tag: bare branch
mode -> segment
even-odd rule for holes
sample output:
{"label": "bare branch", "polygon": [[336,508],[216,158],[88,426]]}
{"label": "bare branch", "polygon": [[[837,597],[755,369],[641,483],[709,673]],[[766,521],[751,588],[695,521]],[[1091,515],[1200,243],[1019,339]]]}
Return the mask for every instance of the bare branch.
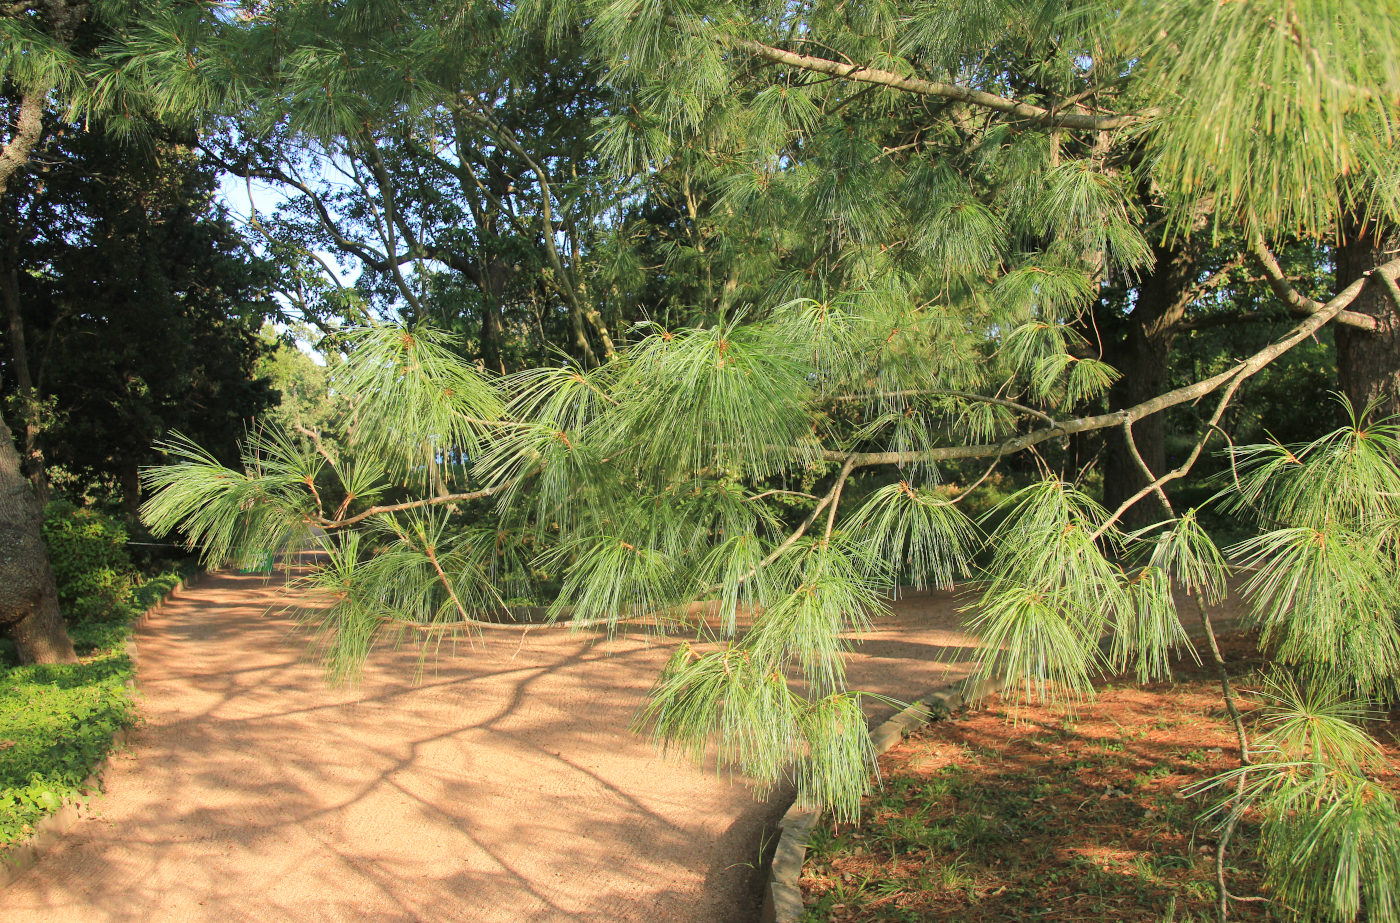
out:
{"label": "bare branch", "polygon": [[1139,453],[1131,433],[1131,419],[1123,424],[1130,449],[1141,468],[1150,479],[1150,483],[1125,500],[1095,532],[1093,536],[1096,540],[1115,524],[1126,511],[1150,493],[1156,492],[1169,517],[1175,518],[1175,513],[1163,489],[1165,484],[1185,476],[1195,464],[1212,434],[1217,431],[1223,432],[1218,425],[1229,403],[1245,378],[1240,376],[1230,383],[1220,400],[1211,418],[1207,421],[1204,433],[1182,465],[1156,478]]}
{"label": "bare branch", "polygon": [[[1316,313],[1325,309],[1324,305],[1308,297],[1293,287],[1274,255],[1268,248],[1261,234],[1256,230],[1251,230],[1249,240],[1249,249],[1261,265],[1267,282],[1277,297],[1286,304],[1295,315],[1304,316]],[[1383,330],[1383,323],[1377,318],[1364,313],[1344,310],[1338,313],[1336,320],[1339,324],[1374,331]],[[1393,281],[1383,274],[1381,279],[1394,286]]]}
{"label": "bare branch", "polygon": [[[1122,426],[1124,437],[1131,455],[1139,469],[1146,477],[1149,482],[1148,488],[1156,493],[1168,517],[1175,517],[1173,508],[1163,488],[1164,480],[1158,478],[1152,471],[1141,454],[1136,442],[1132,429],[1132,420],[1125,420]],[[1206,439],[1212,431],[1208,429]],[[1204,439],[1197,445],[1204,445]]]}
{"label": "bare branch", "polygon": [[298,420],[292,425],[295,430],[311,439],[315,449],[334,469],[337,461],[325,446],[320,431],[307,426]]}
{"label": "bare branch", "polygon": [[321,225],[337,248],[358,258],[367,266],[377,271],[388,272],[392,263],[411,262],[414,254],[379,254],[344,233],[319,195],[303,181],[276,167],[252,167],[245,164],[236,164],[223,159],[207,147],[200,145],[198,149],[222,169],[241,178],[270,180],[294,189],[306,196],[316,213]]}
{"label": "bare branch", "polygon": [[588,320],[603,343],[605,357],[610,360],[616,356],[615,346],[597,308],[584,305],[578,295],[575,284],[562,262],[554,236],[552,197],[548,174],[529,154],[519,142],[515,135],[488,115],[475,99],[463,96],[463,99],[470,108],[467,114],[494,134],[498,140],[523,159],[528,167],[534,172],[539,183],[543,226],[542,237],[551,266],[558,279],[556,287],[569,303]]}
{"label": "bare branch", "polygon": [[[401,222],[391,179],[374,138],[366,133],[364,144],[370,155],[370,165],[384,203],[385,218],[383,224],[383,230],[386,252],[393,253],[397,250],[395,235],[396,228],[404,232],[409,254],[415,258],[423,252],[405,221]],[[424,306],[403,275],[398,261],[390,261],[390,270],[397,287],[418,315],[423,316]]]}
{"label": "bare branch", "polygon": [[824,534],[824,541],[829,541],[833,530],[840,499],[844,486],[854,466],[851,459],[847,459],[838,475],[836,482],[831,492],[827,521]]}
{"label": "bare branch", "polygon": [[1397,313],[1400,313],[1400,286],[1397,286],[1396,280],[1382,273],[1380,277],[1392,300],[1392,303]]}

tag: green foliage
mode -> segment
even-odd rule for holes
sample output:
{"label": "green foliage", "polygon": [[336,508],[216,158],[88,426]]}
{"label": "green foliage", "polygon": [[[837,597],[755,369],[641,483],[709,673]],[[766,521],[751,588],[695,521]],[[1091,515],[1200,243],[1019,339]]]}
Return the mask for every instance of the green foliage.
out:
{"label": "green foliage", "polygon": [[[36,443],[63,490],[75,496],[120,496],[134,513],[137,469],[159,458],[151,445],[174,428],[189,434],[227,458],[248,421],[270,403],[270,393],[253,368],[264,347],[256,334],[273,307],[267,294],[271,267],[253,257],[213,197],[218,178],[210,166],[185,149],[167,142],[138,146],[120,143],[97,127],[85,131],[50,114],[42,170],[20,172],[11,181],[0,205],[0,236],[11,243],[0,255],[0,270],[13,275],[27,361],[33,371],[37,403],[22,419],[39,427]],[[7,361],[7,381],[16,381],[14,366]]]}
{"label": "green foliage", "polygon": [[[1181,526],[1151,540],[1119,532],[1101,506],[1073,486],[1046,479],[1011,495],[995,513],[1003,518],[990,537],[989,580],[969,626],[980,636],[985,656],[975,674],[981,678],[1003,677],[1013,682],[1010,692],[1053,702],[1092,695],[1092,677],[1105,668],[1134,669],[1142,682],[1167,677],[1169,652],[1188,640],[1172,599],[1173,580],[1194,591],[1203,580],[1220,581],[1219,562],[1197,556],[1208,541],[1188,517]],[[1145,565],[1127,571],[1121,562],[1144,543],[1152,555]]]}
{"label": "green foliage", "polygon": [[[58,809],[65,801],[85,795],[84,782],[112,747],[114,733],[135,721],[135,707],[127,684],[135,678],[134,666],[126,652],[131,620],[171,591],[182,577],[176,570],[150,576],[122,575],[135,586],[113,605],[92,619],[73,626],[70,633],[75,646],[83,658],[81,663],[20,666],[0,661],[0,848],[25,838],[38,820]],[[82,536],[75,544],[91,543],[108,550],[111,546],[99,537],[111,534],[111,526],[98,515],[84,517],[81,510],[54,515],[66,505],[50,504],[50,523],[77,527]]]}
{"label": "green foliage", "polygon": [[125,547],[128,532],[119,521],[94,509],[80,508],[69,502],[60,500],[46,505],[42,530],[62,608],[70,622],[97,621],[119,621],[124,618],[135,586],[135,572]]}
{"label": "green foliage", "polygon": [[1376,702],[1393,699],[1400,660],[1400,628],[1396,618],[1394,489],[1398,481],[1396,427],[1392,421],[1373,422],[1353,413],[1353,422],[1305,446],[1259,445],[1236,448],[1238,479],[1223,493],[1234,508],[1254,515],[1267,530],[1233,550],[1255,573],[1244,587],[1265,640],[1277,646],[1278,671],[1267,678],[1263,692],[1267,702],[1254,745],[1255,762],[1216,780],[1216,785],[1238,784],[1244,805],[1255,805],[1265,816],[1263,848],[1268,881],[1284,905],[1304,919],[1393,921],[1400,918],[1395,898],[1400,880],[1400,804],[1374,776],[1386,763],[1365,725]]}
{"label": "green foliage", "polygon": [[1373,777],[1386,765],[1379,748],[1361,723],[1372,716],[1341,684],[1275,674],[1267,678],[1263,691],[1267,704],[1260,719],[1262,731],[1255,740],[1256,762],[1211,780],[1206,787],[1239,788],[1243,795],[1240,807],[1225,801],[1212,812],[1224,815],[1251,805],[1264,816],[1262,847],[1267,882],[1277,900],[1299,919],[1337,921],[1364,919],[1386,923],[1400,919],[1396,898],[1400,884],[1400,806],[1395,795]]}
{"label": "green foliage", "polygon": [[28,834],[37,820],[59,808],[64,800],[80,796],[82,783],[110,749],[114,732],[129,724],[133,714],[131,698],[124,685],[135,673],[119,642],[82,664],[0,668],[0,739],[5,745],[0,747],[0,845],[12,843]]}
{"label": "green foliage", "polygon": [[[1212,214],[1260,221],[1266,226],[1319,235],[1337,220],[1339,209],[1356,208],[1359,198],[1377,212],[1397,216],[1393,184],[1374,180],[1393,171],[1396,148],[1394,100],[1400,92],[1400,39],[1387,20],[1392,8],[1383,0],[1344,3],[1276,1],[1224,4],[1203,1],[1139,5],[1121,21],[1124,29],[1149,38],[1139,65],[1161,76],[1149,85],[1149,96],[1165,110],[1152,144],[1159,152],[1158,168],[1182,217],[1207,200]],[[1349,177],[1338,198],[1336,178]]]}
{"label": "green foliage", "polygon": [[[302,259],[329,245],[364,265],[356,299],[412,321],[336,331],[345,355],[330,383],[345,400],[330,443],[306,443],[283,422],[254,431],[235,465],[185,439],[168,443],[171,462],[147,472],[146,522],[164,534],[179,529],[214,562],[272,548],[322,546],[327,562],[311,579],[331,603],[311,615],[333,675],[350,676],[378,642],[407,634],[427,642],[501,613],[504,587],[557,587],[550,614],[592,624],[629,619],[696,636],[660,677],[643,720],[663,742],[719,762],[853,814],[873,764],[856,694],[846,686],[843,652],[905,578],[935,586],[980,569],[981,675],[1038,698],[1075,699],[1106,666],[1164,679],[1169,651],[1184,639],[1174,591],[1218,599],[1225,563],[1192,512],[1138,532],[1091,494],[1084,439],[1239,386],[1325,325],[1327,314],[1309,314],[1283,338],[1267,333],[1247,362],[1222,352],[1180,389],[1159,395],[1148,371],[1108,362],[1097,320],[1117,294],[1130,324],[1167,258],[1209,229],[1220,246],[1303,235],[1315,249],[1360,210],[1393,231],[1395,38],[1377,4],[1270,3],[1030,4],[708,4],[703,8],[613,0],[525,3],[282,5],[245,19],[206,18],[181,91],[231,68],[256,92],[224,159],[296,191],[277,244]],[[1232,509],[1255,512],[1264,534],[1235,550],[1257,572],[1248,589],[1267,637],[1308,683],[1338,675],[1350,693],[1392,692],[1397,661],[1394,435],[1359,424],[1303,450],[1240,449]],[[938,482],[943,464],[1006,461],[1022,488],[985,519],[986,543]],[[513,316],[518,338],[539,336],[538,367],[509,373],[500,334]],[[1187,273],[1181,293],[1203,302],[1211,281]],[[548,352],[567,330],[569,357]],[[164,67],[154,44],[140,66]]]}
{"label": "green foliage", "polygon": [[956,578],[969,576],[967,564],[977,544],[977,528],[954,502],[940,497],[932,490],[913,488],[906,480],[873,491],[867,502],[842,524],[844,532],[865,537],[876,557],[890,563],[919,590],[931,587],[951,589]]}
{"label": "green foliage", "polygon": [[1393,694],[1400,669],[1400,626],[1395,619],[1400,597],[1394,578],[1398,546],[1396,497],[1400,496],[1399,431],[1393,421],[1371,422],[1356,416],[1351,423],[1305,446],[1258,445],[1235,449],[1239,482],[1227,496],[1233,508],[1254,516],[1266,530],[1232,550],[1254,573],[1244,588],[1266,641],[1277,642],[1282,660],[1317,678],[1342,678],[1364,696]]}

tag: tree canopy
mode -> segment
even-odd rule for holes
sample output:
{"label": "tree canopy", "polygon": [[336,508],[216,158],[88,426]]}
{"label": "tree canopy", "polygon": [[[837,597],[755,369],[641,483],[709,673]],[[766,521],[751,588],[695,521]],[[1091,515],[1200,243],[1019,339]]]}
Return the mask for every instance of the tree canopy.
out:
{"label": "tree canopy", "polygon": [[[1184,591],[1207,633],[1230,558],[1254,571],[1244,589],[1276,660],[1273,728],[1251,747],[1245,731],[1224,836],[1246,802],[1264,806],[1273,885],[1294,907],[1339,919],[1391,919],[1400,859],[1394,798],[1373,782],[1361,714],[1394,696],[1400,651],[1395,575],[1397,353],[1400,33],[1384,0],[1096,3],[1013,0],[828,4],[531,0],[519,4],[350,2],[171,6],[103,57],[87,104],[120,110],[114,88],[150,88],[155,111],[201,115],[205,155],[238,174],[280,184],[292,198],[261,230],[343,357],[327,370],[344,415],[329,429],[271,424],[248,436],[241,465],[225,465],[186,436],[165,443],[173,463],[148,470],[147,522],[183,533],[216,564],[258,549],[318,547],[326,554],[309,579],[332,603],[318,612],[332,673],[347,677],[384,640],[473,630],[529,599],[578,626],[635,623],[694,634],[659,678],[643,721],[664,745],[706,752],[769,786],[791,777],[801,797],[853,813],[873,765],[859,697],[844,681],[843,650],[900,589],[977,577],[982,676],[1004,678],[1012,695],[1074,699],[1105,666],[1159,677],[1186,631],[1172,590]],[[1211,508],[1254,529],[1242,545],[1219,551],[1194,507],[1169,493],[1221,439],[1251,378],[1337,329],[1351,422],[1302,446],[1238,445]],[[1206,363],[1170,365],[1193,326],[1244,324],[1269,320],[1248,350],[1233,336]],[[984,517],[967,512],[986,476],[1014,466],[1020,488]],[[1157,421],[1171,411],[1196,427],[1170,464]],[[350,298],[323,250],[363,269]],[[317,306],[328,294],[356,311],[347,325]],[[37,69],[10,58],[12,78],[51,87]],[[1089,471],[1105,451],[1117,471],[1100,490]]]}
{"label": "tree canopy", "polygon": [[155,141],[140,147],[122,144],[99,130],[83,132],[53,116],[39,149],[42,168],[17,178],[0,206],[0,269],[10,325],[3,370],[24,405],[10,408],[25,423],[32,480],[43,486],[57,465],[79,496],[91,485],[103,485],[136,510],[137,467],[155,461],[151,444],[174,427],[230,454],[247,423],[269,404],[272,396],[252,372],[261,347],[255,336],[264,316],[272,312],[270,268],[253,255],[212,201],[216,175],[179,146]]}

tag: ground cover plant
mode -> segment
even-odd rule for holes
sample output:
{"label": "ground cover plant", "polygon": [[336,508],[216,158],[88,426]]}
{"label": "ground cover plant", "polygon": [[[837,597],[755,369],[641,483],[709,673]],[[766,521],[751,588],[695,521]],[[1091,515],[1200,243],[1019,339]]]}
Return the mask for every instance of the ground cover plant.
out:
{"label": "ground cover plant", "polygon": [[126,531],[114,518],[57,501],[47,511],[45,534],[59,573],[59,592],[74,617],[69,629],[79,660],[75,663],[19,665],[12,646],[0,646],[0,847],[16,842],[33,832],[34,824],[69,800],[85,796],[84,783],[112,748],[114,735],[136,719],[134,700],[127,683],[134,678],[134,665],[126,650],[134,619],[172,590],[188,568],[166,564],[151,575],[134,568],[125,551]]}
{"label": "ground cover plant", "polygon": [[[1207,812],[1221,794],[1207,783],[1238,765],[1235,734],[1222,704],[1215,670],[1179,658],[1171,681],[1139,685],[1127,676],[1100,682],[1094,701],[1072,708],[989,699],[984,706],[925,726],[880,759],[880,780],[856,825],[820,820],[811,837],[802,880],[808,921],[1004,921],[1034,919],[1159,923],[1211,919],[1215,912],[1217,830]],[[1240,920],[1291,920],[1287,900],[1264,888],[1266,874],[1258,850],[1264,816],[1250,810],[1239,823],[1226,870],[1233,901],[1230,916]],[[1266,663],[1252,635],[1236,634],[1220,640],[1247,724],[1257,727],[1267,699],[1248,691],[1264,686]],[[1390,766],[1379,778],[1390,792],[1400,791],[1400,722],[1375,727]]]}

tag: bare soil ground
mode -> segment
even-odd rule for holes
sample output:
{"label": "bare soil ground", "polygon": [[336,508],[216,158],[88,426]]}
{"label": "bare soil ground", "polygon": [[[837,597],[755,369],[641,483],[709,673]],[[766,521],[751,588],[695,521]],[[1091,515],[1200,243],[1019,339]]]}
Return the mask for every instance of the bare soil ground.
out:
{"label": "bare soil ground", "polygon": [[[1059,921],[1178,921],[1213,919],[1215,835],[1211,824],[1196,821],[1204,806],[1225,797],[1219,792],[1188,799],[1182,789],[1238,765],[1237,749],[1212,669],[1177,661],[1174,682],[1141,686],[1122,677],[1105,683],[1094,702],[1074,709],[1012,705],[993,697],[986,706],[928,726],[881,758],[883,787],[868,800],[860,826],[817,826],[802,880],[811,921],[958,921],[962,923],[1044,919]],[[1260,869],[1253,857],[1258,819],[1247,816],[1235,838],[1229,880],[1234,895],[1260,896]],[[1245,688],[1262,660],[1252,637],[1234,633],[1225,639],[1225,657]],[[1269,903],[1249,901],[1232,905],[1231,920],[1271,920]],[[1399,721],[1381,729],[1393,767],[1400,767]],[[1246,693],[1241,708],[1250,711],[1260,704]]]}
{"label": "bare soil ground", "polygon": [[[780,797],[757,802],[745,783],[663,757],[629,726],[675,641],[627,635],[610,640],[556,629],[492,629],[470,646],[444,647],[423,664],[411,650],[378,653],[356,686],[328,687],[289,615],[268,608],[289,600],[280,580],[226,574],[206,577],[138,630],[139,682],[144,722],[106,780],[107,793],[64,843],[0,895],[5,921],[290,921],[311,920],[546,921],[744,921],[755,917],[764,837],[785,806]],[[908,596],[867,635],[851,661],[852,685],[907,699],[966,675],[968,664],[944,665],[939,657],[969,653],[957,605],[949,594]],[[883,718],[891,707],[871,700],[871,718]]]}

